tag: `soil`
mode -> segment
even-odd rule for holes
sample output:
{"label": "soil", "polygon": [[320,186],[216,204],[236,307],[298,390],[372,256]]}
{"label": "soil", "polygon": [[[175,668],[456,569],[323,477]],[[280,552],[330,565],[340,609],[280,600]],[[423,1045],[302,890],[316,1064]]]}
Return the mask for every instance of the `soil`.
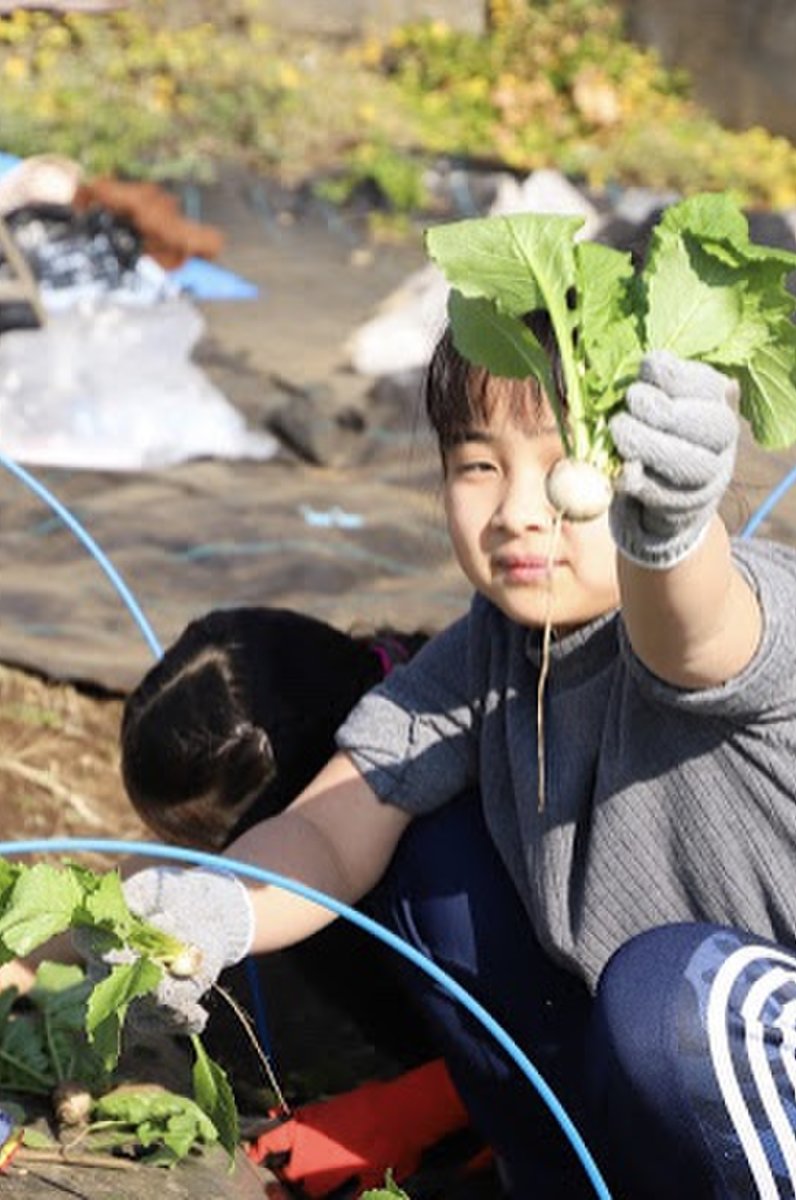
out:
{"label": "soil", "polygon": [[[139,837],[144,832],[125,795],[119,776],[118,733],[122,703],[121,699],[90,694],[71,685],[52,681],[0,664],[0,786],[2,790],[0,833],[4,839],[15,840],[60,836]],[[101,855],[89,856],[98,867],[108,864]]]}

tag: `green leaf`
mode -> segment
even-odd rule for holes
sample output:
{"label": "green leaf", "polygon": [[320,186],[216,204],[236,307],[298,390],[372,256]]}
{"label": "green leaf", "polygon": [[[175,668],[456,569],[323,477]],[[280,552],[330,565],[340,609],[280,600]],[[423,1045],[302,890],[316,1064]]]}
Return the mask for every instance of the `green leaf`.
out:
{"label": "green leaf", "polygon": [[95,986],[88,1001],[86,1023],[87,1035],[99,1054],[106,1070],[111,1071],[119,1059],[121,1031],[129,1004],[135,999],[154,991],[163,975],[158,965],[140,958],[131,963],[112,966],[108,976]]}
{"label": "green leaf", "polygon": [[648,349],[667,349],[684,358],[705,358],[713,349],[737,336],[743,317],[743,303],[737,271],[703,250],[693,238],[687,235],[670,235],[664,229],[653,235],[653,248],[644,274],[647,302],[645,344]]}
{"label": "green leaf", "polygon": [[86,889],[83,910],[78,916],[88,925],[110,930],[123,942],[129,929],[133,923],[132,915],[125,900],[120,876],[116,870],[95,878]]}
{"label": "green leaf", "polygon": [[192,1075],[194,1094],[196,1102],[212,1123],[218,1135],[219,1141],[232,1160],[240,1140],[240,1132],[235,1099],[227,1077],[223,1069],[208,1056],[198,1036],[193,1034],[191,1040],[196,1055]]}
{"label": "green leaf", "polygon": [[448,312],[455,344],[460,353],[471,362],[484,367],[492,374],[503,377],[520,379],[532,376],[540,380],[547,391],[553,389],[550,363],[547,355],[532,332],[519,318],[500,312],[491,300],[468,297],[454,289],[449,295]]}
{"label": "green leaf", "polygon": [[0,1030],[0,1086],[9,1090],[37,1094],[47,1094],[58,1080],[52,1065],[43,1028],[34,1015],[25,1013],[13,1016],[6,1021]]}
{"label": "green leaf", "polygon": [[793,399],[796,394],[796,328],[789,322],[784,322],[779,337],[757,351],[743,370],[733,372],[741,385],[741,413],[750,423],[753,435],[758,443],[767,449],[784,449],[796,442],[796,404]]}
{"label": "green leaf", "polygon": [[510,315],[521,316],[531,311],[560,303],[566,308],[565,292],[576,284],[573,244],[574,234],[583,224],[583,218],[531,213],[524,213],[505,217],[478,218],[441,225],[426,231],[426,245],[431,259],[437,263],[452,286],[467,296],[482,297],[493,301],[500,310]]}
{"label": "green leaf", "polygon": [[30,999],[38,1010],[44,1030],[51,1062],[59,1079],[79,1079],[92,1090],[107,1083],[107,1072],[96,1049],[89,1043],[86,1032],[87,1003],[92,991],[92,985],[80,967],[54,963],[43,963],[37,972],[36,983],[30,994]]}
{"label": "green leaf", "polygon": [[627,387],[637,374],[643,351],[638,284],[630,255],[596,243],[581,243],[575,249],[579,282],[578,330],[586,366],[584,384],[588,399],[589,414],[608,412],[623,402]]}
{"label": "green leaf", "polygon": [[368,1190],[362,1193],[361,1200],[388,1200],[398,1198],[401,1200],[410,1200],[409,1195],[398,1186],[394,1180],[392,1171],[388,1169],[385,1178],[385,1186],[382,1188]]}
{"label": "green leaf", "polygon": [[666,348],[681,357],[702,360],[733,376],[742,384],[742,410],[756,439],[766,447],[784,448],[796,441],[796,337],[793,324],[794,298],[785,284],[796,267],[796,253],[751,243],[747,219],[732,197],[724,194],[702,194],[668,207],[654,231],[642,274],[635,273],[629,256],[596,244],[574,242],[580,219],[554,215],[524,214],[455,222],[427,231],[427,250],[453,287],[449,310],[455,343],[465,357],[495,373],[516,378],[531,374],[542,381],[554,409],[556,398],[541,348],[519,318],[540,307],[549,313],[561,355],[567,399],[567,413],[556,412],[567,452],[610,469],[615,458],[607,418],[621,406],[645,352]]}
{"label": "green leaf", "polygon": [[19,875],[6,901],[3,914],[0,918],[0,941],[12,954],[24,957],[34,949],[50,940],[53,936],[70,928],[75,911],[81,903],[82,893],[71,872],[45,864],[36,864]]}
{"label": "green leaf", "polygon": [[145,1157],[146,1163],[169,1166],[184,1158],[198,1145],[215,1143],[218,1139],[217,1129],[195,1101],[188,1097],[146,1085],[138,1087],[133,1085],[117,1089],[99,1098],[92,1109],[92,1122],[97,1122],[102,1137],[102,1123],[109,1121],[128,1127],[127,1142],[133,1138],[142,1148],[153,1151]]}
{"label": "green leaf", "polygon": [[35,1129],[28,1127],[23,1130],[22,1143],[25,1147],[32,1149],[47,1150],[59,1150],[59,1145],[54,1139]]}
{"label": "green leaf", "polygon": [[573,237],[583,223],[582,218],[521,212],[508,217],[488,217],[442,225],[427,231],[426,242],[430,256],[439,266],[452,286],[466,297],[491,300],[499,312],[516,318],[541,308],[548,312],[560,352],[568,403],[568,414],[561,413],[555,389],[546,390],[561,429],[570,426],[573,432],[571,452],[582,458],[589,448],[581,426],[586,404],[582,391],[582,367],[573,344],[578,282]]}

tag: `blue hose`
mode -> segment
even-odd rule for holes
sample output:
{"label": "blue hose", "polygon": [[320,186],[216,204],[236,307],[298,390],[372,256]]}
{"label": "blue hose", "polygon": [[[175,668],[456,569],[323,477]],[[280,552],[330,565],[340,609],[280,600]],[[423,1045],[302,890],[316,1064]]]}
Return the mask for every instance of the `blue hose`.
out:
{"label": "blue hose", "polygon": [[507,1053],[532,1085],[557,1121],[581,1163],[600,1200],[611,1200],[610,1193],[586,1145],[563,1107],[542,1076],[502,1026],[455,980],[428,958],[385,927],[357,910],[315,889],[265,869],[233,859],[199,851],[144,842],[89,838],[55,838],[0,842],[0,857],[34,853],[72,854],[78,852],[98,852],[124,856],[132,854],[180,861],[240,876],[261,884],[276,886],[311,901],[344,918],[378,939],[413,963],[438,983],[473,1015]]}
{"label": "blue hose", "polygon": [[0,452],[0,464],[42,500],[56,513],[105,573],[137,624],[156,659],[162,656],[163,650],[139,604],[110,559],[77,519],[42,483],[17,463]]}
{"label": "blue hose", "polygon": [[741,538],[748,538],[754,535],[758,528],[773,510],[779,501],[796,482],[796,466],[794,466],[779,483],[769,493],[746,524],[741,533]]}

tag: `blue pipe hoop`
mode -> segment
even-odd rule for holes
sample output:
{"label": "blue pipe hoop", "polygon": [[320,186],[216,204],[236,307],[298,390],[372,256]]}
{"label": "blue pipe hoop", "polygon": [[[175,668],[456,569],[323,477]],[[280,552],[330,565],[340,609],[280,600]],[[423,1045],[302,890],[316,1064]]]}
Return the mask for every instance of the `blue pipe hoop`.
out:
{"label": "blue pipe hoop", "polygon": [[200,851],[145,842],[90,838],[53,838],[0,842],[0,857],[36,853],[69,854],[80,852],[93,852],[154,857],[201,866],[217,872],[231,873],[261,884],[276,886],[313,902],[347,920],[378,939],[410,961],[438,983],[473,1015],[507,1053],[547,1106],[569,1142],[600,1200],[612,1200],[609,1190],[588,1148],[562,1104],[537,1069],[507,1032],[471,994],[435,963],[384,926],[353,908],[320,891],[268,870],[238,860]]}

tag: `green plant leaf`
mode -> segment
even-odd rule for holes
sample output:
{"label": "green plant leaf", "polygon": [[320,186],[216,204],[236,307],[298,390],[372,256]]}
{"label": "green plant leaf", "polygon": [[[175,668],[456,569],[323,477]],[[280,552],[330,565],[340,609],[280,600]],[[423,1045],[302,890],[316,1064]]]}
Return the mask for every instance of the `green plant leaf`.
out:
{"label": "green plant leaf", "polygon": [[106,1083],[107,1075],[97,1052],[89,1043],[85,1030],[87,1003],[93,986],[78,965],[44,962],[37,971],[35,984],[28,996],[41,1021],[51,1064],[58,1080],[79,1079],[91,1090]]}
{"label": "green plant leaf", "polygon": [[129,1004],[135,999],[153,992],[162,977],[162,971],[155,963],[138,957],[133,963],[114,965],[110,970],[109,975],[94,987],[88,1001],[86,1020],[87,1035],[99,1054],[105,1069],[111,1071],[119,1058],[121,1031]]}
{"label": "green plant leaf", "polygon": [[568,421],[559,407],[555,389],[546,390],[561,429],[572,429],[570,451],[580,458],[589,450],[581,421],[586,407],[582,389],[583,370],[574,345],[574,311],[578,283],[573,237],[583,223],[583,218],[523,213],[507,217],[489,217],[456,222],[427,230],[426,243],[429,254],[443,272],[451,285],[465,297],[489,299],[500,313],[516,318],[541,308],[548,312],[560,351],[568,404]]}
{"label": "green plant leaf", "polygon": [[74,913],[82,901],[82,892],[71,871],[44,864],[37,864],[19,873],[11,892],[6,894],[3,914],[0,918],[0,941],[10,955],[23,957],[72,925]]}
{"label": "green plant leaf", "polygon": [[684,358],[705,358],[715,349],[738,335],[743,319],[744,308],[737,271],[704,250],[688,235],[667,236],[662,233],[653,239],[653,247],[645,273],[647,304],[645,331],[646,348],[652,350],[667,349]]}
{"label": "green plant leaf", "polygon": [[574,247],[579,281],[577,325],[581,351],[585,360],[584,388],[588,398],[588,419],[593,419],[596,414],[609,412],[623,402],[627,387],[636,376],[643,353],[638,284],[630,255],[596,243],[584,242]]}
{"label": "green plant leaf", "polygon": [[783,449],[796,443],[796,404],[793,399],[796,394],[796,325],[783,321],[779,336],[757,351],[743,370],[732,371],[741,386],[741,413],[749,421],[753,435],[758,443],[767,449]]}
{"label": "green plant leaf", "polygon": [[188,1155],[196,1145],[215,1143],[219,1137],[213,1123],[193,1099],[159,1088],[144,1085],[118,1088],[99,1098],[92,1108],[92,1124],[97,1130],[101,1140],[105,1135],[104,1126],[107,1121],[122,1127],[113,1134],[113,1141],[118,1142],[120,1133],[126,1141],[135,1140],[143,1149],[153,1151],[144,1158],[151,1165],[171,1166]]}
{"label": "green plant leaf", "polygon": [[[786,284],[796,265],[796,253],[751,243],[747,219],[730,195],[703,193],[668,207],[652,233],[647,261],[640,275],[634,271],[630,256],[600,245],[573,242],[581,221],[554,215],[524,214],[449,223],[427,232],[427,250],[451,283],[450,320],[456,345],[465,357],[499,375],[522,377],[523,373],[541,379],[559,421],[566,452],[610,470],[616,462],[607,418],[620,406],[646,352],[664,348],[683,358],[701,360],[733,376],[742,386],[741,409],[758,443],[782,449],[796,441],[796,327],[793,322],[794,299]],[[520,317],[537,307],[548,311],[561,356],[567,400],[566,413],[560,413],[541,346],[525,329]]]}
{"label": "green plant leaf", "polygon": [[196,1102],[214,1126],[220,1142],[232,1160],[240,1140],[240,1132],[236,1106],[231,1086],[223,1069],[209,1057],[197,1035],[192,1035],[191,1039],[195,1054],[195,1061],[192,1074],[194,1094]]}
{"label": "green plant leaf", "polygon": [[368,1190],[362,1193],[361,1200],[397,1200],[410,1200],[408,1194],[398,1186],[394,1179],[392,1171],[388,1169],[385,1176],[385,1186],[382,1188]]}
{"label": "green plant leaf", "polygon": [[85,892],[80,919],[90,926],[112,930],[121,942],[125,940],[127,932],[133,923],[133,918],[124,897],[121,879],[117,871],[112,871],[100,876],[86,877],[85,882]]}
{"label": "green plant leaf", "polygon": [[449,295],[448,312],[456,347],[468,360],[499,376],[519,379],[534,376],[541,381],[546,390],[553,387],[549,359],[531,330],[518,318],[499,311],[494,302],[483,298],[468,297],[454,289]]}
{"label": "green plant leaf", "polygon": [[24,1013],[8,1017],[0,1028],[0,1086],[9,1090],[37,1094],[48,1094],[57,1081],[57,1076],[53,1068],[41,1022],[37,1020],[34,1014]]}
{"label": "green plant leaf", "polygon": [[498,309],[510,315],[520,316],[539,308],[564,311],[562,324],[566,324],[566,291],[577,283],[573,246],[574,233],[583,226],[583,218],[523,213],[507,217],[476,218],[437,226],[427,231],[426,242],[429,255],[440,267],[451,285],[467,296],[479,296],[493,301]]}

